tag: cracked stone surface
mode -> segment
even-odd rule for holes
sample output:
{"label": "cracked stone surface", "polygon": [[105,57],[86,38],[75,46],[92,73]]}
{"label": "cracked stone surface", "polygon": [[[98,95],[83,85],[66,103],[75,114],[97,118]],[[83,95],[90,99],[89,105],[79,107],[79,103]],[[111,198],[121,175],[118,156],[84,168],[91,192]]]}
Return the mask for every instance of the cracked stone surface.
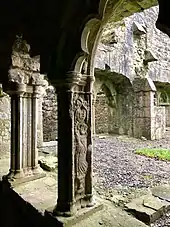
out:
{"label": "cracked stone surface", "polygon": [[107,227],[146,227],[148,226],[135,218],[119,208],[115,208],[111,203],[104,202],[104,209],[92,215],[86,219],[75,225],[73,226],[76,227],[88,227],[86,226],[94,227],[98,227],[100,226]]}
{"label": "cracked stone surface", "polygon": [[165,214],[164,213],[170,208],[170,203],[165,202],[167,201],[162,201],[159,199],[153,196],[149,195],[145,196],[143,196],[139,198],[137,198],[131,201],[130,203],[126,204],[126,206],[127,210],[131,212],[140,220],[148,224],[149,224],[155,221]]}
{"label": "cracked stone surface", "polygon": [[151,189],[153,195],[159,197],[159,198],[167,201],[170,202],[170,185],[160,185],[162,186],[153,187],[155,188]]}
{"label": "cracked stone surface", "polygon": [[14,189],[24,200],[30,203],[37,209],[43,213],[45,209],[47,209],[48,207],[55,206],[56,205],[57,197],[57,181],[56,176],[52,176],[49,172],[46,177],[29,182],[16,186]]}

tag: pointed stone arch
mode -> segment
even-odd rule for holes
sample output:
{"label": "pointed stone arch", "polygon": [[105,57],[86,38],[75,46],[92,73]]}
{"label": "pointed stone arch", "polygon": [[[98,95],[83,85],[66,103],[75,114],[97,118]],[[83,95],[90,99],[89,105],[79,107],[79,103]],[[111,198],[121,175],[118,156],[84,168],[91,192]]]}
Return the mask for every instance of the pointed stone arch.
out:
{"label": "pointed stone arch", "polygon": [[[75,54],[72,53],[66,60],[65,76],[61,74],[60,80],[56,80],[51,77],[51,79],[56,89],[58,96],[58,109],[60,109],[58,116],[59,123],[58,134],[59,173],[59,181],[58,200],[57,205],[53,211],[55,215],[62,214],[71,215],[78,209],[84,207],[93,205],[92,182],[92,152],[93,142],[92,138],[93,134],[92,125],[92,94],[94,79],[94,58],[99,41],[105,24],[111,20],[116,22],[125,16],[129,16],[134,12],[140,11],[149,6],[156,4],[156,0],[147,5],[145,0],[136,2],[123,0],[118,1],[106,0],[101,0],[98,5],[96,3],[94,13],[87,14],[86,18],[82,21],[80,33],[78,33],[74,42],[78,42],[77,47],[78,52],[74,51]],[[83,146],[86,148],[81,151],[87,153],[81,161],[83,162],[87,159],[87,171],[78,188],[77,186],[76,173],[74,168],[76,164],[75,160],[80,150],[80,144],[76,138],[79,134],[79,139],[83,141]],[[75,118],[75,114],[77,111],[84,112],[83,108],[84,104],[87,105],[86,112],[88,119],[86,123],[87,129],[87,134],[82,135],[81,130],[77,133],[75,126],[78,122]],[[64,34],[63,39],[67,40],[70,33],[68,29],[68,34]],[[63,163],[67,163],[67,170],[66,172]],[[79,99],[81,99],[80,106],[76,104]],[[84,190],[80,190],[80,185],[84,187]],[[64,48],[68,48],[71,43]],[[75,58],[69,58],[71,55]],[[68,188],[68,182],[70,183]],[[61,73],[59,68],[59,73]]]}

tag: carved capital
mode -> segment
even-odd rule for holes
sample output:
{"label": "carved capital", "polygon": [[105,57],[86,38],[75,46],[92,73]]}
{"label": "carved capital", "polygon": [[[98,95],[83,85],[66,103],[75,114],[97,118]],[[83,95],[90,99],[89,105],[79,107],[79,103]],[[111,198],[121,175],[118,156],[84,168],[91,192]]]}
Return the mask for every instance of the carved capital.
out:
{"label": "carved capital", "polygon": [[29,80],[29,84],[32,85],[37,85],[47,87],[48,83],[44,78],[44,75],[43,75],[39,73],[32,73]]}
{"label": "carved capital", "polygon": [[12,68],[10,69],[9,70],[9,77],[8,75],[9,79],[9,82],[20,84],[27,84],[29,81],[29,75],[26,74],[26,73],[19,69]]}
{"label": "carved capital", "polygon": [[92,92],[92,87],[93,83],[95,80],[94,76],[89,75],[85,74],[78,73],[71,71],[67,73],[66,77],[62,80],[58,80],[52,81],[52,83],[55,87],[57,92],[60,92],[61,89],[65,89],[65,90],[74,92],[76,89],[76,88],[80,87],[82,91],[82,89],[86,88],[84,87],[88,87],[88,91]]}
{"label": "carved capital", "polygon": [[72,91],[74,90],[74,86],[78,85],[81,77],[81,74],[74,72],[70,71],[72,72],[68,72],[66,76],[66,77],[61,80],[58,80],[52,81],[52,83],[55,87],[57,91],[60,91],[60,89],[66,88],[64,89]]}
{"label": "carved capital", "polygon": [[13,82],[15,83],[12,82],[8,88],[6,88],[5,92],[10,95],[12,96],[13,95],[20,95],[21,96],[25,94],[23,93],[25,93],[27,89],[27,85],[25,84],[20,84]]}
{"label": "carved capital", "polygon": [[33,88],[33,97],[35,98],[39,98],[43,96],[44,92],[44,88],[43,87],[38,85],[34,85]]}

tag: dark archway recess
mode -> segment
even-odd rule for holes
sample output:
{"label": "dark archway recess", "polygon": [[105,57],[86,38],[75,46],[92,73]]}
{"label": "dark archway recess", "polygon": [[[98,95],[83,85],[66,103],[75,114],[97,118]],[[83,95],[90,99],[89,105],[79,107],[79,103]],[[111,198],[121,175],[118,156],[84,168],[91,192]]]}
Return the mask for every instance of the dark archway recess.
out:
{"label": "dark archway recess", "polygon": [[[94,17],[98,10],[99,0],[95,0],[91,1],[87,0],[57,1],[53,0],[45,1],[36,0],[26,1],[9,0],[0,2],[0,14],[1,34],[0,43],[1,41],[0,50],[0,56],[3,56],[4,62],[2,71],[7,71],[10,64],[10,58],[12,46],[16,35],[21,34],[23,35],[23,39],[26,40],[31,47],[30,54],[33,56],[40,55],[41,67],[41,73],[48,73],[49,79],[54,80],[58,77],[63,77],[67,72],[71,70],[71,64],[77,53],[81,52],[81,35],[83,30],[83,26],[90,17]],[[7,75],[0,80],[7,78]]]}
{"label": "dark archway recess", "polygon": [[169,37],[170,35],[170,24],[169,9],[169,4],[168,0],[158,0],[159,4],[159,14],[156,24],[157,28],[168,35]]}

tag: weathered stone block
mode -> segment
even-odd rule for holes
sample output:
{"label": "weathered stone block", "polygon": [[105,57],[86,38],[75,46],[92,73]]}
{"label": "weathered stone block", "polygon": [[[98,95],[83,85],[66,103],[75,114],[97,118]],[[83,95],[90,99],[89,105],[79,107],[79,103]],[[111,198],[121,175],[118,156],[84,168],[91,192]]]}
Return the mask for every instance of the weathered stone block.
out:
{"label": "weathered stone block", "polygon": [[161,185],[163,186],[158,186],[151,189],[153,195],[159,198],[167,201],[170,202],[170,186],[168,185]]}
{"label": "weathered stone block", "polygon": [[153,222],[162,216],[170,207],[170,203],[168,203],[165,201],[163,201],[153,196],[149,195],[150,196],[146,195],[148,196],[143,196],[139,198],[132,200],[130,203],[126,204],[126,206],[127,210],[131,212],[140,220],[148,224],[152,223]]}
{"label": "weathered stone block", "polygon": [[48,171],[55,171],[57,169],[58,165],[58,158],[50,155],[51,156],[39,156],[39,163],[41,168]]}
{"label": "weathered stone block", "polygon": [[144,116],[144,117],[149,118],[151,118],[152,114],[152,109],[149,107],[145,107],[143,108]]}

